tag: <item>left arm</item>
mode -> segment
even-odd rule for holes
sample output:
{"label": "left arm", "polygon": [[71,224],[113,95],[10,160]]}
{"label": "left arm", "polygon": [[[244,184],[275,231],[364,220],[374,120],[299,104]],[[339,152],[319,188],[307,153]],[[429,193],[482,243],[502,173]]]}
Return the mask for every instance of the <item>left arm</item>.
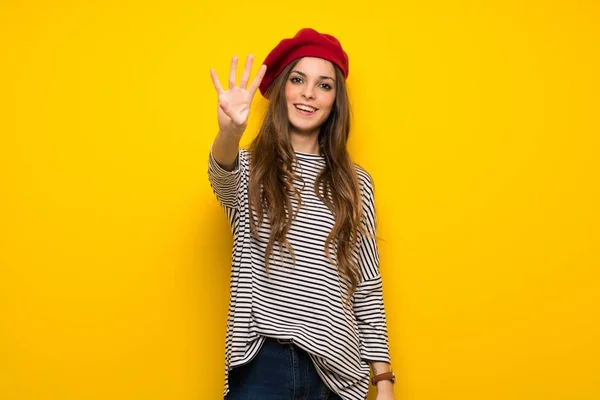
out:
{"label": "left arm", "polygon": [[[373,371],[373,376],[391,371],[391,363],[387,332],[387,326],[382,293],[382,285],[381,276],[379,275],[371,280],[362,282],[355,293],[354,302],[355,315],[357,320],[361,342],[361,359],[368,361]],[[378,400],[393,400],[394,398],[392,381],[387,380],[382,380],[377,383]]]}
{"label": "left arm", "polygon": [[[384,380],[377,383],[378,399],[386,399],[394,400],[393,384],[390,380]],[[373,371],[373,375],[375,375],[391,371],[390,364],[383,362],[370,362],[371,367]]]}
{"label": "left arm", "polygon": [[[375,375],[390,371],[390,354],[388,340],[386,316],[383,298],[383,287],[379,267],[379,255],[376,234],[376,220],[374,200],[374,192],[371,180],[369,176],[364,188],[363,211],[364,227],[368,234],[363,236],[359,249],[358,259],[362,281],[358,285],[353,297],[353,307],[357,322],[361,343],[360,347],[362,359],[368,361]],[[394,400],[392,381],[385,380],[377,383],[378,400]]]}

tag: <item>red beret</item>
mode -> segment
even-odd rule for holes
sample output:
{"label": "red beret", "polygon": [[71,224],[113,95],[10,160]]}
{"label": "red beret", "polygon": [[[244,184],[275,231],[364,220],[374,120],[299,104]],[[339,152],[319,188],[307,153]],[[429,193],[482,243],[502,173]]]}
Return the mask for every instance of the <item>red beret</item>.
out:
{"label": "red beret", "polygon": [[267,70],[263,78],[259,87],[260,92],[264,96],[270,85],[289,63],[298,58],[307,57],[316,57],[325,59],[332,62],[340,68],[346,79],[349,71],[349,60],[339,41],[332,35],[320,33],[313,29],[307,28],[303,28],[292,38],[288,38],[281,40],[279,44],[270,52],[263,63],[267,66]]}

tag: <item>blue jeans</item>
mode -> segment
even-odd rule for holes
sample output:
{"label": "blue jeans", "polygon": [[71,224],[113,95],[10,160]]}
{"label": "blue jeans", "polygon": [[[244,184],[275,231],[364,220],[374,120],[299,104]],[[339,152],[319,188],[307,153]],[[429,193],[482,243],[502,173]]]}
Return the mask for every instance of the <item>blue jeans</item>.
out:
{"label": "blue jeans", "polygon": [[224,400],[341,400],[341,398],[327,387],[318,374],[312,361],[307,353],[289,341],[267,338],[256,356],[248,363],[232,369],[229,373],[229,385],[230,391]]}

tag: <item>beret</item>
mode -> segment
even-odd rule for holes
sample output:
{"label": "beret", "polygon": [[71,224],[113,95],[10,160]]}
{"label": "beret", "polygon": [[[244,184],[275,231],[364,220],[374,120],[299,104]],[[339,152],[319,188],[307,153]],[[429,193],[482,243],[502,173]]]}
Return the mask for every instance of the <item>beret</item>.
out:
{"label": "beret", "polygon": [[280,41],[278,45],[269,53],[263,63],[267,66],[267,70],[263,78],[259,87],[260,92],[264,96],[270,85],[289,63],[298,58],[307,57],[318,57],[329,61],[338,66],[343,73],[346,79],[349,72],[349,60],[339,41],[334,36],[324,33],[320,33],[313,29],[309,28],[303,28],[297,32],[293,38],[286,38]]}

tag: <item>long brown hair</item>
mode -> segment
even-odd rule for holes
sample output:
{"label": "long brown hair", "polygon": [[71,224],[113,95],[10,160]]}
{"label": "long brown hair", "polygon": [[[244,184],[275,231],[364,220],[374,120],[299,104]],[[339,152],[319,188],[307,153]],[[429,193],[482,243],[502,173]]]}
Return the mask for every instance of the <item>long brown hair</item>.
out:
{"label": "long brown hair", "polygon": [[[265,213],[271,225],[270,237],[266,250],[265,261],[268,273],[269,257],[277,240],[281,252],[283,243],[295,262],[294,252],[286,236],[291,226],[292,221],[302,204],[300,192],[293,186],[295,153],[290,141],[288,112],[285,97],[285,86],[292,69],[299,60],[295,60],[284,69],[271,85],[267,93],[269,100],[268,108],[259,131],[249,147],[251,163],[249,187],[250,209],[257,213],[258,225],[262,225]],[[347,151],[347,142],[349,137],[351,111],[343,74],[334,64],[336,79],[335,92],[335,101],[328,119],[321,125],[318,140],[320,151],[326,161],[325,166],[316,179],[314,190],[317,195],[331,211],[335,219],[334,225],[326,240],[325,247],[326,256],[331,260],[330,245],[335,244],[338,270],[341,276],[349,280],[349,300],[352,296],[360,279],[359,268],[353,256],[353,252],[358,243],[359,233],[366,233],[361,223],[362,217],[362,201],[356,168]],[[250,217],[253,234],[258,235],[258,227],[254,219]],[[298,209],[292,210],[291,195],[298,199]]]}

